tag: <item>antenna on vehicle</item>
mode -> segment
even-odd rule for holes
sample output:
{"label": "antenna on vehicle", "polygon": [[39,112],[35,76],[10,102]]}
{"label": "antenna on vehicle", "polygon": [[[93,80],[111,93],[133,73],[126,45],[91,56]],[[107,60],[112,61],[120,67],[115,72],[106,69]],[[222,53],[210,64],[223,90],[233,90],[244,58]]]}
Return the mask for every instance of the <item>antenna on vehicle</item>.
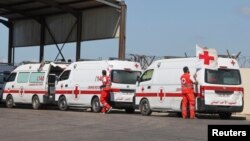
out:
{"label": "antenna on vehicle", "polygon": [[186,52],[185,53],[185,57],[188,58],[188,56]]}
{"label": "antenna on vehicle", "polygon": [[235,59],[239,59],[238,58],[241,53],[241,50],[235,57]]}
{"label": "antenna on vehicle", "polygon": [[227,53],[229,58],[233,58],[232,57],[230,54],[228,49],[227,48]]}

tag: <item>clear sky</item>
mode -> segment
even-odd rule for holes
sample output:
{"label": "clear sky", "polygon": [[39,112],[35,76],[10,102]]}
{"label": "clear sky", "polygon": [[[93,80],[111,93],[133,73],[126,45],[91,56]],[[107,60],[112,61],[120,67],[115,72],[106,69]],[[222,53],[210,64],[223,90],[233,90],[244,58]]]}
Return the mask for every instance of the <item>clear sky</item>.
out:
{"label": "clear sky", "polygon": [[[191,56],[195,56],[195,45],[198,44],[212,48],[216,48],[219,54],[226,54],[227,49],[233,53],[238,53],[240,50],[244,56],[250,56],[250,0],[125,0],[128,7],[127,20],[127,32],[126,53],[142,54],[160,56],[179,56],[184,55],[184,52]],[[90,42],[83,42],[81,54],[82,58],[115,57],[117,57],[118,47],[118,40],[102,40],[104,41]],[[20,48],[16,49],[16,57],[15,62],[19,62],[25,60],[38,60],[39,51],[38,46],[34,48]],[[8,36],[7,28],[0,24],[0,60],[6,60],[7,56]],[[46,46],[45,51],[45,56],[46,60],[54,60],[57,53],[57,50],[55,46]],[[63,52],[66,58],[75,58],[75,44],[67,44]]]}

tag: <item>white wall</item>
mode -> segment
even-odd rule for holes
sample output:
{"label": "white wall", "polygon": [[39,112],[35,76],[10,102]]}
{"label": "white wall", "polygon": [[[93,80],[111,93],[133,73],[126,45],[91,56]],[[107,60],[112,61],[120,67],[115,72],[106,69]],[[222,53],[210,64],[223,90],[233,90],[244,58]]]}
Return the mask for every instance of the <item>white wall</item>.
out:
{"label": "white wall", "polygon": [[242,113],[245,114],[250,114],[250,68],[241,68],[240,70],[241,74],[242,82],[244,89],[244,108]]}

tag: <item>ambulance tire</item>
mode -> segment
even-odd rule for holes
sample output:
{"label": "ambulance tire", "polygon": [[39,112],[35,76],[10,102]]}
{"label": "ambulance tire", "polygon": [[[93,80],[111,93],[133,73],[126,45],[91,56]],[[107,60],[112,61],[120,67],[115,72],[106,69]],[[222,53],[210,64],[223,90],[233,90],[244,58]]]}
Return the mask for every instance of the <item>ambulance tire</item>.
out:
{"label": "ambulance tire", "polygon": [[222,112],[224,113],[219,113],[219,117],[222,119],[230,119],[232,114],[233,113],[227,112]]}
{"label": "ambulance tire", "polygon": [[32,106],[34,110],[38,110],[41,106],[41,104],[38,96],[36,95],[35,95],[32,100]]}
{"label": "ambulance tire", "polygon": [[100,102],[98,97],[94,97],[92,100],[91,105],[91,111],[95,113],[99,113],[101,110]]}
{"label": "ambulance tire", "polygon": [[63,96],[61,97],[60,97],[58,102],[58,106],[61,111],[66,111],[68,108],[67,101],[65,97]]}
{"label": "ambulance tire", "polygon": [[147,99],[143,99],[140,103],[140,107],[139,105],[140,109],[140,111],[143,116],[147,116],[151,115],[152,112],[150,108],[150,105]]}
{"label": "ambulance tire", "polygon": [[14,104],[14,101],[12,95],[8,95],[6,99],[6,107],[9,108],[13,108]]}
{"label": "ambulance tire", "polygon": [[126,108],[125,111],[127,113],[134,113],[135,111],[135,109],[133,108]]}

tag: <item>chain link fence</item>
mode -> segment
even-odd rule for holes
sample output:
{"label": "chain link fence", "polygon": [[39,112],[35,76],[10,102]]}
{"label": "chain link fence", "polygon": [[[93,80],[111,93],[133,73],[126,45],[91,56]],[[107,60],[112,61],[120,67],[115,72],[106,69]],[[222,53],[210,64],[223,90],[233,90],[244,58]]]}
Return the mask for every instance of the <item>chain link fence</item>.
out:
{"label": "chain link fence", "polygon": [[250,56],[239,56],[239,58],[237,60],[241,68],[250,68]]}

